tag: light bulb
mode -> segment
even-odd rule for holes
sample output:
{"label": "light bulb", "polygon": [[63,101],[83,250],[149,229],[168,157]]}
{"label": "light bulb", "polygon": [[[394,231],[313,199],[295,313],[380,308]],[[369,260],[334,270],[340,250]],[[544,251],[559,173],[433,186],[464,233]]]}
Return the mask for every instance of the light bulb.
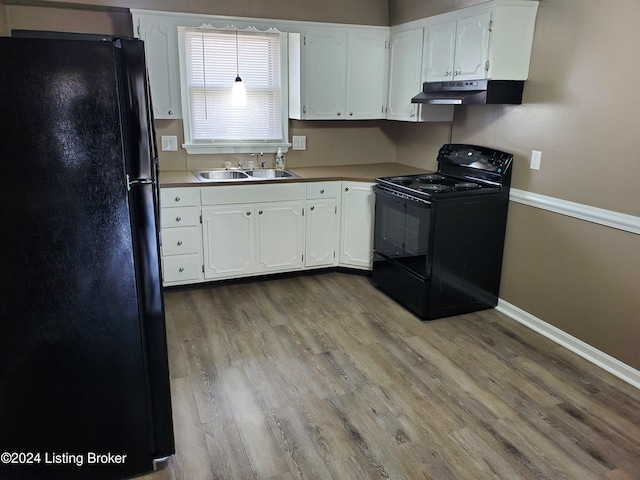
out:
{"label": "light bulb", "polygon": [[244,84],[241,78],[237,76],[233,85],[232,92],[232,106],[246,106],[246,89]]}

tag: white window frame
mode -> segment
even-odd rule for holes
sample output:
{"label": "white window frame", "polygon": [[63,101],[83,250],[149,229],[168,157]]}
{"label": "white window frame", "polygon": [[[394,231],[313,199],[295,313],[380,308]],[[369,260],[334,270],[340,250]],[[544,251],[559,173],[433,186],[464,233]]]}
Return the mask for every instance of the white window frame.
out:
{"label": "white window frame", "polygon": [[[286,152],[291,145],[289,141],[288,74],[288,35],[274,28],[269,28],[265,30],[259,30],[254,27],[239,29],[231,25],[221,28],[217,28],[207,24],[197,27],[190,27],[182,26],[178,27],[178,36],[180,68],[180,80],[185,144],[183,146],[188,154],[256,153],[254,152],[275,153],[279,147]],[[191,114],[191,107],[186,62],[185,37],[186,32],[199,29],[228,30],[241,32],[246,31],[277,33],[280,37],[280,54],[281,84],[282,90],[281,103],[282,140],[272,140],[195,140],[192,135]],[[229,95],[230,95],[235,77],[229,79]],[[240,77],[242,77],[242,71],[239,71]]]}

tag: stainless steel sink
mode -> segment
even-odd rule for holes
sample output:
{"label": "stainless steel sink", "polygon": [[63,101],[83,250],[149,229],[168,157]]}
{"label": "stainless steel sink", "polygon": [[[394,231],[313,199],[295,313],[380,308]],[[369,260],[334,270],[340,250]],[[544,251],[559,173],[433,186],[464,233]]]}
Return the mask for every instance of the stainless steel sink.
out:
{"label": "stainless steel sink", "polygon": [[196,171],[192,172],[201,180],[208,181],[247,180],[251,179],[244,171],[236,170],[220,170],[216,171]]}
{"label": "stainless steel sink", "polygon": [[201,171],[195,171],[191,172],[201,181],[240,181],[263,180],[291,178],[299,178],[299,176],[287,170],[265,169],[256,169],[254,170],[223,170]]}
{"label": "stainless steel sink", "polygon": [[298,178],[299,176],[287,170],[267,169],[257,169],[255,170],[250,170],[246,171],[247,174],[255,178],[264,179],[293,178]]}

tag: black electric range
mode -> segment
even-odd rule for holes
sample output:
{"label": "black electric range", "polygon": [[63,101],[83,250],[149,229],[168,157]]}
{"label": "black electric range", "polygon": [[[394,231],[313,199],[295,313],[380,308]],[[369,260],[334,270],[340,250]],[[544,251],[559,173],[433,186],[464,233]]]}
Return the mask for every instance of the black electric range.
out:
{"label": "black electric range", "polygon": [[425,174],[377,178],[375,187],[376,203],[374,231],[374,260],[372,280],[381,290],[424,319],[434,319],[493,307],[497,304],[513,157],[508,153],[486,147],[463,144],[446,144],[438,151],[438,171]]}

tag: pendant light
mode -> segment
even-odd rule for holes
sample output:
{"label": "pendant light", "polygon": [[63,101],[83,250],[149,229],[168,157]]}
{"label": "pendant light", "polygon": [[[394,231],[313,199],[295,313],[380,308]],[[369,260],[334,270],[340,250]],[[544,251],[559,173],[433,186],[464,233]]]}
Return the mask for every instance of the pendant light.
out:
{"label": "pendant light", "polygon": [[232,92],[232,105],[237,106],[246,106],[246,89],[244,84],[242,80],[239,75],[239,66],[238,43],[238,32],[237,28],[235,32],[236,38],[236,72],[237,74],[233,85]]}

